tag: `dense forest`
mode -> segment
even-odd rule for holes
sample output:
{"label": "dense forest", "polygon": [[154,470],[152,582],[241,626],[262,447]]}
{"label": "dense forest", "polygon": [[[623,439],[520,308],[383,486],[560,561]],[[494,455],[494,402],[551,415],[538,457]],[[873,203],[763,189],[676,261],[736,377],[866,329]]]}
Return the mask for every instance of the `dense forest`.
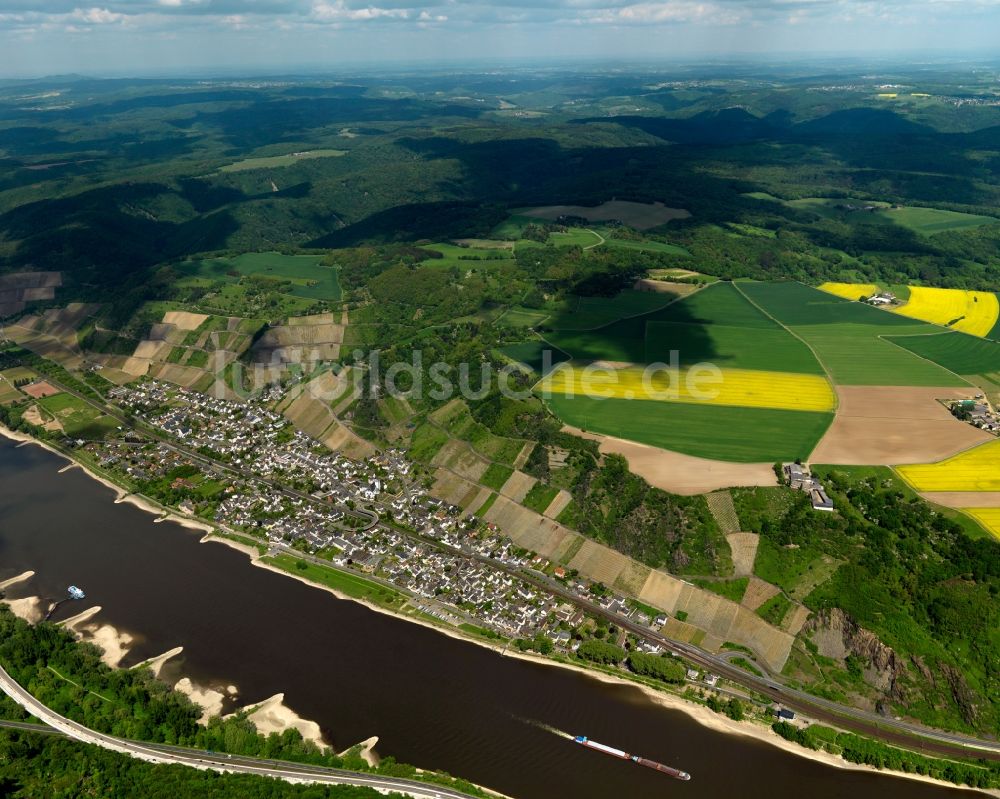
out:
{"label": "dense forest", "polygon": [[386,796],[372,789],[347,786],[313,786],[295,785],[263,777],[206,772],[183,766],[154,765],[119,754],[59,737],[0,728],[0,795],[6,799],[68,799],[72,797],[100,796],[104,799],[201,799],[208,797],[215,799],[375,799]]}
{"label": "dense forest", "polygon": [[853,653],[841,667],[811,648],[812,665],[799,664],[802,670],[797,676],[812,691],[840,702],[859,695],[869,697],[879,706],[908,714],[930,725],[993,733],[1000,728],[1000,648],[998,602],[1000,595],[1000,543],[990,536],[971,538],[960,524],[916,497],[886,468],[875,467],[853,470],[832,469],[822,474],[841,512],[835,515],[813,513],[806,497],[771,489],[743,489],[733,493],[742,527],[762,534],[758,574],[787,590],[793,586],[807,566],[825,554],[843,562],[826,581],[814,588],[802,601],[816,614],[810,624],[815,631],[829,625],[835,608],[859,627],[873,632],[888,651],[869,641],[869,651]]}

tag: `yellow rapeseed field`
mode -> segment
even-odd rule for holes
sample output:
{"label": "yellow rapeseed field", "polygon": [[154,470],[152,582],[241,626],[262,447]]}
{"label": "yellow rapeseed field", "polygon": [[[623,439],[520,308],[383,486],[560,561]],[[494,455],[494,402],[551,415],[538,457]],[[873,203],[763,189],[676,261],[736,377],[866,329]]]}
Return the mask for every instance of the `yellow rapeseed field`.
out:
{"label": "yellow rapeseed field", "polygon": [[989,442],[934,464],[914,465],[896,467],[900,474],[918,491],[958,491],[962,492],[977,491],[1000,491],[1000,440]]}
{"label": "yellow rapeseed field", "polygon": [[1000,538],[1000,508],[973,508],[969,509],[964,509],[964,512],[971,516],[990,532],[994,535]]}
{"label": "yellow rapeseed field", "polygon": [[819,289],[840,297],[851,300],[858,300],[862,297],[870,297],[878,292],[878,287],[873,284],[863,284],[847,283],[827,282],[819,285]]}
{"label": "yellow rapeseed field", "polygon": [[537,388],[543,392],[566,396],[583,396],[723,405],[731,406],[812,411],[829,411],[835,409],[836,399],[830,383],[823,376],[766,371],[735,369],[715,369],[700,372],[696,369],[662,369],[646,375],[641,367],[589,370],[579,367],[564,365],[543,378]]}
{"label": "yellow rapeseed field", "polygon": [[[1000,315],[1000,304],[995,294],[988,292],[921,287],[910,287],[910,299],[905,305],[895,311],[901,315],[941,325],[976,336],[985,337],[994,327]],[[948,324],[955,320],[960,320],[952,324]]]}

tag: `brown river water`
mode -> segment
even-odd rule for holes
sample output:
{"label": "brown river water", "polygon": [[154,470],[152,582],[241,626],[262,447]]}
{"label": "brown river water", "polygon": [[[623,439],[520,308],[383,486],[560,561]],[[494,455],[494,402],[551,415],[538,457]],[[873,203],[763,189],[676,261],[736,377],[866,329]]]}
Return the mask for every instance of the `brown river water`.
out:
{"label": "brown river water", "polygon": [[[980,795],[879,774],[835,769],[749,738],[709,730],[682,712],[655,705],[636,688],[603,683],[584,675],[512,658],[369,609],[251,565],[246,555],[219,544],[199,544],[200,534],[171,523],[154,523],[154,517],[129,504],[113,504],[114,494],[76,468],[58,475],[66,461],[34,445],[20,446],[0,437],[0,582],[32,568],[37,576],[9,590],[7,595],[64,598],[68,584],[80,585],[88,598],[62,605],[56,617],[68,617],[97,604],[103,609],[95,618],[136,638],[124,666],[183,645],[183,656],[169,664],[170,671],[211,687],[235,685],[244,704],[284,692],[286,703],[301,716],[319,723],[328,742],[343,749],[372,735],[379,736],[378,752],[426,768],[443,770],[520,799],[652,799],[660,796],[705,799],[773,799],[776,795],[822,799],[937,799]],[[684,769],[694,777],[687,784],[583,748],[545,729],[548,725]]]}

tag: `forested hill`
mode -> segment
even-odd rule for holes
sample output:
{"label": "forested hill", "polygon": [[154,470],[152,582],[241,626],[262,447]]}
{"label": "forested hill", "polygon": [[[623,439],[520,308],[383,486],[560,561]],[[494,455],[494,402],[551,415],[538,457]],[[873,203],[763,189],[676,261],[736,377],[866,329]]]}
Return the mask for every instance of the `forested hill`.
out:
{"label": "forested hill", "polygon": [[897,76],[911,91],[887,94],[864,74],[806,75],[799,68],[733,79],[705,78],[690,69],[609,75],[577,70],[517,74],[502,82],[485,75],[305,78],[249,89],[238,81],[110,81],[59,78],[0,87],[0,270],[59,269],[76,299],[113,296],[145,282],[154,266],[202,252],[344,247],[360,244],[489,236],[513,208],[562,203],[594,205],[615,197],[690,210],[691,216],[645,232],[684,244],[707,273],[724,277],[790,276],[806,280],[836,278],[847,268],[870,275],[980,288],[997,282],[999,224],[923,229],[875,215],[817,208],[809,198],[840,198],[845,204],[875,202],[990,216],[1000,201],[1000,109],[988,101],[989,74],[946,70]]}

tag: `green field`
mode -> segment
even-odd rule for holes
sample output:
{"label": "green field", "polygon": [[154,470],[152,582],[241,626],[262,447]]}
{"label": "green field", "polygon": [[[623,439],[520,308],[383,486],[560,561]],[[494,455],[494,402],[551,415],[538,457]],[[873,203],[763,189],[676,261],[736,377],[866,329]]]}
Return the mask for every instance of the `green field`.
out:
{"label": "green field", "polygon": [[15,403],[27,397],[19,389],[14,386],[16,382],[24,380],[31,380],[37,377],[36,373],[26,368],[17,366],[0,372],[0,405],[7,405]]}
{"label": "green field", "polygon": [[513,473],[514,468],[493,462],[479,480],[482,485],[496,490],[500,490]]}
{"label": "green field", "polygon": [[612,249],[634,250],[641,252],[658,253],[682,256],[690,256],[689,252],[681,246],[659,241],[642,241],[618,239],[613,238],[613,231],[601,229],[597,231],[606,239],[603,246]]}
{"label": "green field", "polygon": [[313,150],[273,156],[250,158],[221,167],[219,171],[224,173],[229,172],[237,172],[268,168],[269,169],[291,166],[304,160],[344,156],[348,151],[329,149]]}
{"label": "green field", "polygon": [[37,404],[61,424],[67,435],[85,439],[101,439],[115,431],[119,423],[111,417],[104,415],[84,400],[67,393],[61,393],[37,400]]}
{"label": "green field", "polygon": [[[997,222],[996,218],[941,209],[913,206],[893,208],[887,203],[860,199],[804,198],[785,202],[790,207],[811,211],[825,217],[838,217],[849,220],[853,217],[870,214],[923,235],[931,236],[938,233],[973,228]],[[880,209],[874,212],[852,211],[837,207],[845,204],[851,204],[857,206],[876,206]],[[758,199],[778,199],[758,194],[753,196]]]}
{"label": "green field", "polygon": [[[807,348],[779,325],[760,312],[730,283],[717,283],[653,312],[623,319],[595,330],[558,330],[545,334],[546,339],[578,360],[605,360],[635,363],[668,361],[670,349],[678,349],[683,363],[720,359],[726,367],[762,368],[758,364],[770,364],[763,368],[782,370],[778,360],[769,360],[765,346],[775,346],[782,360],[788,363],[788,371],[821,372]],[[761,345],[755,345],[759,333]]]}
{"label": "green field", "polygon": [[669,363],[672,351],[676,351],[681,365],[709,362],[721,367],[764,370],[823,375],[823,369],[807,346],[785,330],[776,327],[772,329],[750,329],[719,324],[704,326],[699,324],[666,322],[649,322],[646,327],[645,362],[650,363],[658,362]]}
{"label": "green field", "polygon": [[[566,246],[578,246],[582,248],[603,248],[618,249],[683,256],[691,255],[686,249],[677,245],[653,240],[647,241],[615,238],[615,229],[596,224],[590,228],[570,227],[564,232],[552,232],[545,243],[559,247]],[[491,238],[501,240],[514,240],[516,250],[544,245],[540,242],[522,238],[522,232],[527,225],[553,224],[545,220],[514,214],[498,225],[491,232]]]}
{"label": "green field", "polygon": [[20,391],[4,380],[0,379],[0,405],[7,405],[15,403],[26,397]]}
{"label": "green field", "polygon": [[232,258],[217,258],[189,261],[179,264],[175,267],[182,275],[232,283],[238,281],[241,276],[258,276],[292,283],[285,293],[298,297],[334,301],[342,298],[337,269],[321,265],[323,256],[299,255],[287,255],[271,252],[267,253],[248,253]]}
{"label": "green field", "polygon": [[[366,579],[362,576],[327,567],[323,567],[287,554],[280,554],[276,556],[262,558],[261,561],[294,575],[332,589],[349,597],[368,601],[384,606],[397,609],[405,603],[406,597],[394,590]],[[301,563],[305,568],[298,568]]]}
{"label": "green field", "polygon": [[973,228],[995,223],[997,219],[993,217],[969,214],[940,209],[908,206],[896,209],[888,209],[878,212],[879,215],[922,235],[932,235],[943,232]]}
{"label": "green field", "polygon": [[559,489],[541,482],[537,482],[532,487],[521,503],[526,507],[539,513],[543,513],[559,493]]}
{"label": "green field", "polygon": [[421,248],[441,254],[441,258],[433,257],[421,262],[425,266],[444,268],[456,267],[462,270],[476,270],[496,268],[500,266],[508,266],[514,264],[513,253],[512,249],[465,247],[449,243],[434,243]]}
{"label": "green field", "polygon": [[[288,316],[305,315],[315,306],[316,300],[284,293],[275,292],[263,294],[256,290],[256,286],[233,282],[224,284],[213,293],[205,296],[197,303],[199,309],[229,316],[251,316],[265,313],[271,318],[283,318]],[[201,277],[185,278],[182,285],[209,286],[213,285],[214,281]],[[272,304],[272,300],[276,300],[277,304]]]}
{"label": "green field", "polygon": [[524,328],[537,326],[550,316],[550,312],[546,311],[515,306],[509,309],[500,316],[497,321],[511,327]]}
{"label": "green field", "polygon": [[999,374],[1000,370],[1000,343],[954,331],[928,335],[889,337],[889,341],[960,375]]}
{"label": "green field", "polygon": [[896,346],[881,337],[893,335],[918,335],[937,331],[936,327],[880,311],[857,302],[849,302],[796,282],[767,283],[761,282],[740,282],[740,289],[751,299],[808,343],[831,375],[835,383],[850,385],[952,386],[966,385],[964,381],[947,371]]}
{"label": "green field", "polygon": [[676,300],[678,296],[670,293],[646,292],[626,290],[613,297],[570,297],[563,308],[553,313],[546,321],[546,328],[562,331],[571,330],[575,331],[601,328],[617,321],[649,313],[663,308]]}
{"label": "green field", "polygon": [[566,423],[591,431],[622,438],[704,458],[737,462],[772,462],[806,458],[825,432],[834,414],[634,400],[554,396],[545,400],[553,412]]}
{"label": "green field", "polygon": [[549,361],[552,366],[570,359],[567,354],[538,339],[505,346],[499,350],[504,355],[520,363],[524,364],[540,374],[545,373],[545,351],[550,352]]}

